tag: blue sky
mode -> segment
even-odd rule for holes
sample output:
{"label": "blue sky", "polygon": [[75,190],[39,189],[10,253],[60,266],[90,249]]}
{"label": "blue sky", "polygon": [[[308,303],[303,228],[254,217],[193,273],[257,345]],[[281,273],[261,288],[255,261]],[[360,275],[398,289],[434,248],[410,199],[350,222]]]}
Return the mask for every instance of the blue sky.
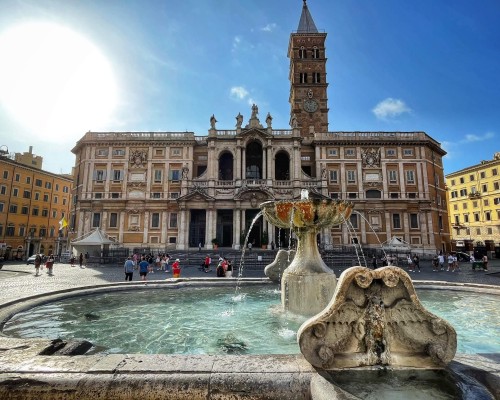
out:
{"label": "blue sky", "polygon": [[[57,173],[70,172],[75,160],[70,150],[86,131],[190,131],[206,136],[211,115],[216,114],[218,129],[233,129],[238,112],[248,121],[252,103],[257,103],[262,120],[270,111],[274,128],[289,129],[289,92],[287,47],[290,33],[297,29],[303,0],[165,0],[161,1],[103,0],[0,0],[0,49],[3,55],[0,70],[0,145],[6,145],[10,152],[24,152],[32,144],[34,153],[44,157],[44,169]],[[496,0],[418,0],[308,0],[309,9],[318,28],[327,32],[327,68],[330,131],[424,131],[437,140],[448,153],[445,159],[445,173],[450,173],[493,157],[494,152],[499,151],[500,119],[500,2]],[[44,34],[53,28],[52,36]]]}

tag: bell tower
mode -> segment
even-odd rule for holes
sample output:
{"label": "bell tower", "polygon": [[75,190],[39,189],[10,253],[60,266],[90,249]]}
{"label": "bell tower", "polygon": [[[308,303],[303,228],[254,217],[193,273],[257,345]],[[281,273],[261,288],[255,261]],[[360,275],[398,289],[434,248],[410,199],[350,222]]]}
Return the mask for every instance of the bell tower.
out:
{"label": "bell tower", "polygon": [[296,124],[300,128],[302,137],[310,136],[317,132],[328,132],[328,108],[326,72],[326,63],[325,44],[327,33],[318,31],[307,6],[306,0],[303,0],[303,6],[298,28],[296,32],[291,34],[288,49],[288,56],[290,60],[290,66],[289,79],[291,84],[289,101],[291,106],[290,119],[292,126]]}

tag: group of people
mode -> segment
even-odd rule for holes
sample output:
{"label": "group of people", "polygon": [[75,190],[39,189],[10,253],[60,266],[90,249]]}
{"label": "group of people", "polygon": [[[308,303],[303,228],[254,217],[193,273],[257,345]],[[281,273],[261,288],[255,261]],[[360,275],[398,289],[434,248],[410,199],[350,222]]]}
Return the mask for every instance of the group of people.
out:
{"label": "group of people", "polygon": [[[134,253],[133,255],[128,257],[124,264],[125,281],[132,281],[134,271],[138,270],[140,276],[142,281],[147,281],[147,274],[154,273],[155,269],[158,271],[170,272],[169,266],[170,256],[168,253],[161,253],[155,256],[152,253],[139,255],[138,253]],[[180,265],[180,260],[177,258],[172,265],[172,273],[174,278],[180,277],[181,268]]]}
{"label": "group of people", "polygon": [[53,268],[55,260],[54,255],[50,254],[47,258],[43,257],[40,253],[37,253],[34,261],[35,271],[35,276],[39,276],[40,274],[40,269],[43,263],[45,263],[45,266],[47,270],[47,274],[52,276],[53,274]]}
{"label": "group of people", "polygon": [[[216,277],[232,277],[233,267],[231,261],[225,257],[219,257],[216,269]],[[205,271],[203,272],[208,273],[212,271],[211,267],[212,261],[210,254],[207,254],[204,259],[199,269]]]}

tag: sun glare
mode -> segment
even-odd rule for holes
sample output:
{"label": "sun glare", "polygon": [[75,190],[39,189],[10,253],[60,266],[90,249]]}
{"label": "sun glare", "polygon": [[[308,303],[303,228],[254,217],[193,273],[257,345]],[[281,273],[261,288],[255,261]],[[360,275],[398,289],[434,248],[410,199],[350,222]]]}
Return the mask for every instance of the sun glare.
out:
{"label": "sun glare", "polygon": [[49,140],[60,140],[76,134],[82,135],[89,129],[98,128],[109,119],[117,101],[117,90],[110,63],[91,42],[67,28],[50,23],[25,23],[0,33],[0,52],[2,59],[0,66],[0,104],[10,113],[12,117],[28,128],[31,132]]}

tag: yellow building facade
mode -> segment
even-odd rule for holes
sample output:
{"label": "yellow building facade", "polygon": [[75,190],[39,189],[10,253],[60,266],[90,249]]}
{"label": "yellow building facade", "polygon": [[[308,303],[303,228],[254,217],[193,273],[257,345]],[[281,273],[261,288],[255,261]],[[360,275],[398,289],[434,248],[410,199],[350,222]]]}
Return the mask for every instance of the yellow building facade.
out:
{"label": "yellow building facade", "polygon": [[72,177],[68,175],[60,175],[41,170],[40,156],[33,156],[33,161],[24,153],[21,158],[22,162],[16,161],[3,152],[0,156],[0,255],[8,259],[24,259],[35,253],[51,254],[59,254],[67,249],[67,226],[60,231],[60,222],[67,221],[71,207],[71,195]]}
{"label": "yellow building facade", "polygon": [[500,244],[500,152],[496,152],[492,160],[482,161],[478,164],[446,175],[448,212],[452,238],[452,246],[459,251],[471,252],[475,250],[481,253],[487,252],[489,256],[499,252]]}

